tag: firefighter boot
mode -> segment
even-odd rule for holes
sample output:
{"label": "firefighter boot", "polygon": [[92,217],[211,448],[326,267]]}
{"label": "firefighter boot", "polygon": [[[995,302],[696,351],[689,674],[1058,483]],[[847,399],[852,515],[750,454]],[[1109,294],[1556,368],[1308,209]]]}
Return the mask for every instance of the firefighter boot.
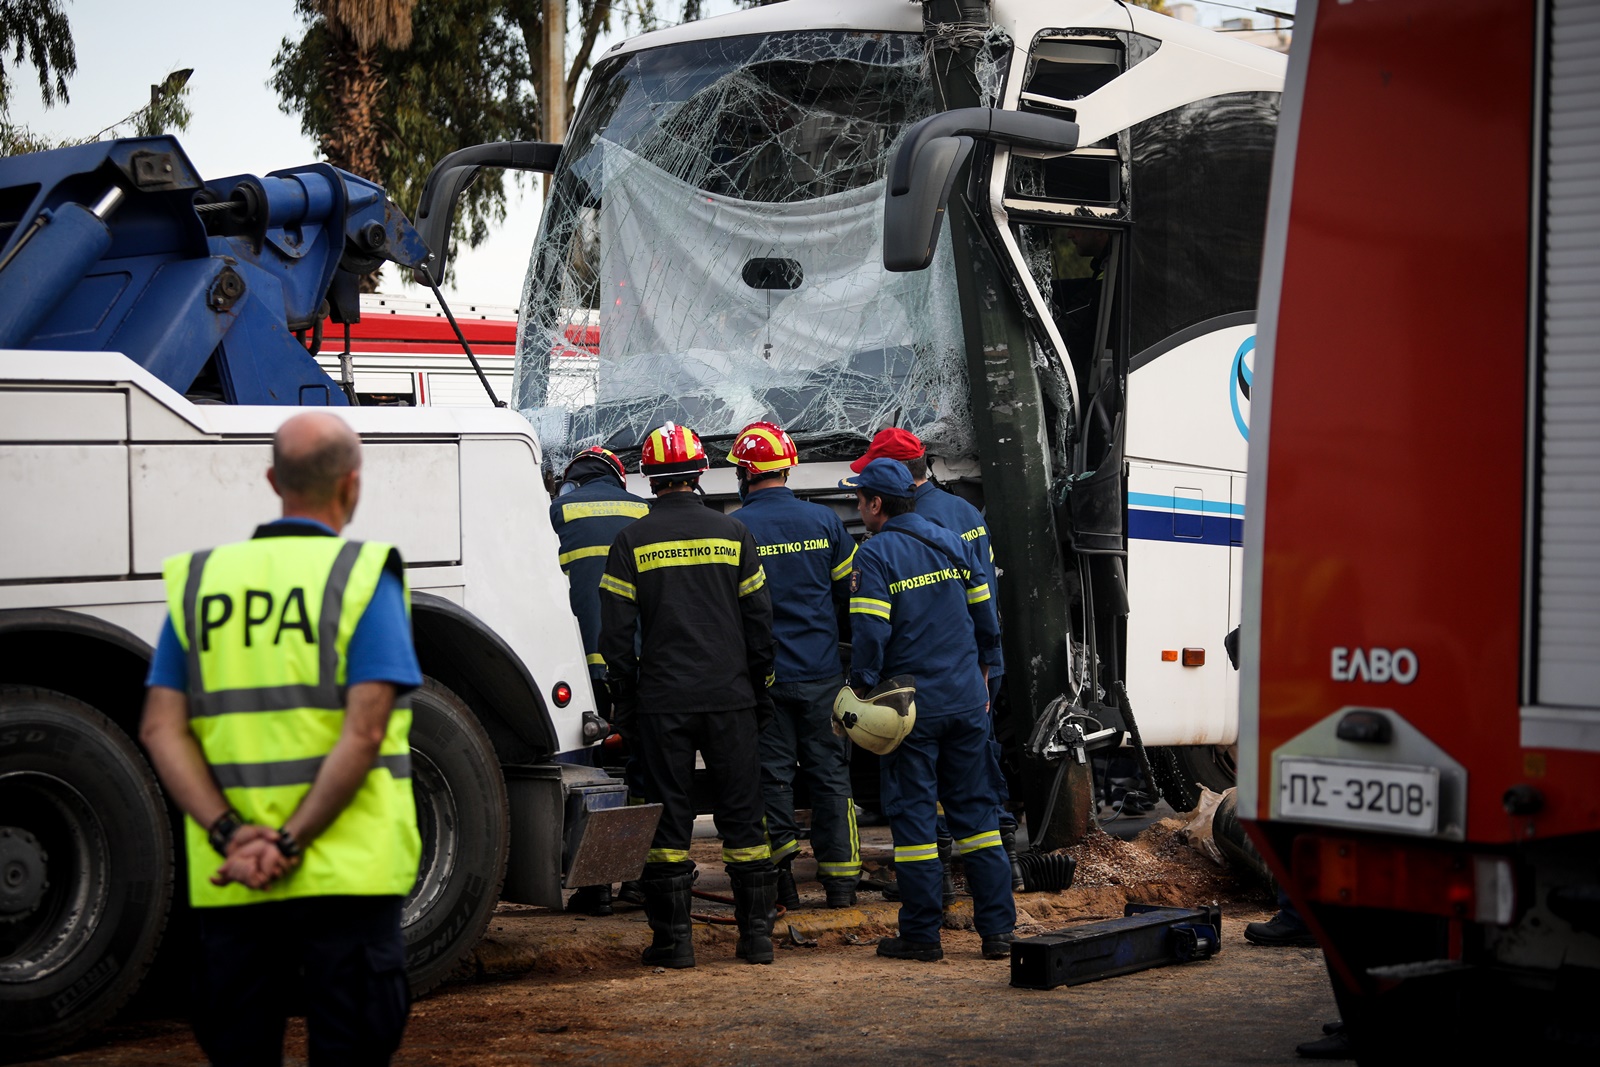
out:
{"label": "firefighter boot", "polygon": [[736,956],[752,964],[771,964],[775,956],[772,935],[775,922],[779,871],[771,868],[764,870],[739,870],[731,867],[728,871],[734,892],[736,918],[739,934]]}
{"label": "firefighter boot", "polygon": [[844,878],[828,878],[820,879],[825,891],[827,908],[834,909],[853,907],[856,903],[857,876]]}
{"label": "firefighter boot", "polygon": [[954,843],[951,837],[940,836],[936,838],[938,856],[942,867],[942,906],[948,908],[954,903],[956,895],[953,873],[953,861]]}
{"label": "firefighter boot", "polygon": [[1002,845],[1009,859],[1013,893],[1025,890],[1025,882],[1022,869],[1020,865],[1016,842],[1016,825],[1011,825],[1000,829]]}
{"label": "firefighter boot", "polygon": [[776,902],[787,910],[796,910],[801,903],[792,869],[795,854],[791,853],[777,863]]}
{"label": "firefighter boot", "polygon": [[688,872],[669,876],[643,879],[646,918],[653,935],[653,942],[642,954],[642,964],[675,969],[695,967],[690,910],[692,880]]}
{"label": "firefighter boot", "polygon": [[613,914],[611,886],[607,885],[595,885],[578,888],[567,901],[565,911],[597,916],[607,916]]}

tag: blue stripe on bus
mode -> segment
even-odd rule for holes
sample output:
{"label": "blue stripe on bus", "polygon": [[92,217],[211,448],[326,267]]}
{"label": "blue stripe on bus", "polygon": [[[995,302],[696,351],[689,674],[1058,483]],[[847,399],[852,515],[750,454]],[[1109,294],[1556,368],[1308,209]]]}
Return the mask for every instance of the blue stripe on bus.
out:
{"label": "blue stripe on bus", "polygon": [[1243,539],[1243,518],[1220,515],[1148,510],[1130,508],[1128,512],[1128,537],[1136,539],[1217,545],[1240,545]]}
{"label": "blue stripe on bus", "polygon": [[1242,517],[1244,513],[1244,505],[1208,500],[1201,501],[1169,494],[1158,494],[1129,492],[1128,497],[1129,506],[1135,507],[1158,508]]}

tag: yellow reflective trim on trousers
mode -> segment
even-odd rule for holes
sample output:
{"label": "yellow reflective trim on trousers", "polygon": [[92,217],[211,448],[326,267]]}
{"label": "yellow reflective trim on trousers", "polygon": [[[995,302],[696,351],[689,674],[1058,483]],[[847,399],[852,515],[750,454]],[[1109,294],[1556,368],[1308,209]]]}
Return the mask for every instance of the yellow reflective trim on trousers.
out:
{"label": "yellow reflective trim on trousers", "polygon": [[895,862],[937,861],[939,859],[937,842],[908,846],[896,846],[894,850],[894,858]]}
{"label": "yellow reflective trim on trousers", "polygon": [[797,840],[791,840],[783,844],[770,849],[770,856],[774,861],[799,851],[800,846]]}
{"label": "yellow reflective trim on trousers", "polygon": [[609,574],[602,574],[599,584],[600,589],[630,601],[636,601],[636,589],[633,584]]}
{"label": "yellow reflective trim on trousers", "polygon": [[609,552],[609,546],[593,546],[574,550],[560,554],[558,561],[560,565],[565,566],[576,560],[580,559],[606,556]]}
{"label": "yellow reflective trim on trousers", "polygon": [[689,857],[689,850],[671,849],[653,849],[647,851],[646,863],[679,863],[687,861]]}
{"label": "yellow reflective trim on trousers", "polygon": [[990,599],[990,592],[988,584],[978,586],[968,589],[966,593],[966,600],[969,605],[983,602],[984,601]]}
{"label": "yellow reflective trim on trousers", "polygon": [[825,862],[819,861],[817,866],[819,877],[847,877],[859,874],[861,869],[860,861],[852,862]]}
{"label": "yellow reflective trim on trousers", "polygon": [[859,831],[856,814],[856,808],[853,802],[853,798],[846,798],[848,827],[851,853],[851,859],[859,865],[860,851]]}
{"label": "yellow reflective trim on trousers", "polygon": [[764,567],[758,565],[757,571],[739,584],[738,595],[742,598],[762,588],[766,581]]}
{"label": "yellow reflective trim on trousers", "polygon": [[831,574],[832,580],[837,581],[842,579],[848,575],[853,568],[853,562],[856,556],[857,548],[853,545],[847,559],[832,569]]}
{"label": "yellow reflective trim on trousers", "polygon": [[716,538],[703,538],[661,542],[635,547],[634,554],[636,568],[640,573],[664,567],[721,564],[737,566],[741,563],[742,543],[736,540]]}
{"label": "yellow reflective trim on trousers", "polygon": [[771,858],[771,848],[765,843],[761,845],[735,849],[726,847],[722,848],[722,858],[724,863],[743,862],[751,862]]}
{"label": "yellow reflective trim on trousers", "polygon": [[981,833],[955,842],[955,851],[959,854],[967,854],[985,848],[1003,845],[1000,833],[998,829]]}
{"label": "yellow reflective trim on trousers", "polygon": [[586,663],[591,666],[605,666],[605,661],[603,655],[596,653],[586,654]]}
{"label": "yellow reflective trim on trousers", "polygon": [[640,518],[649,513],[649,505],[642,501],[596,501],[596,502],[563,504],[562,509],[563,522],[571,522],[577,519],[604,517],[621,517]]}
{"label": "yellow reflective trim on trousers", "polygon": [[848,604],[851,614],[865,614],[877,616],[887,620],[891,618],[892,605],[888,602],[871,598],[853,597]]}

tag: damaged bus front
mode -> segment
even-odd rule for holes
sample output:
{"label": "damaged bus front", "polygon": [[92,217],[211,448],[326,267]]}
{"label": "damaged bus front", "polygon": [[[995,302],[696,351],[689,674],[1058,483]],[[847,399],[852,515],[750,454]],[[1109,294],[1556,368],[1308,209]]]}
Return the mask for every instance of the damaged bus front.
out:
{"label": "damaged bus front", "polygon": [[[983,506],[994,538],[1009,676],[1003,726],[1030,808],[1040,811],[1056,771],[1026,753],[1037,720],[1055,707],[1033,755],[1083,731],[1158,746],[1176,806],[1193,796],[1193,782],[1226,786],[1237,728],[1235,682],[1221,640],[1237,619],[1238,555],[1255,293],[1282,56],[1122,4],[1080,0],[924,9],[900,0],[862,0],[846,5],[795,0],[640,36],[614,47],[594,68],[566,145],[540,156],[555,172],[525,291],[514,405],[534,424],[553,468],[590,444],[633,455],[650,429],[671,418],[726,446],[750,420],[781,422],[803,449],[795,490],[846,509],[834,483],[876,430],[896,424],[921,436],[945,486]],[[1052,153],[979,136],[939,222],[927,268],[896,273],[884,267],[886,175],[910,128],[958,107],[1048,117],[1078,138]],[[1087,779],[1064,791],[1062,834],[1088,816]],[[732,468],[723,467],[706,489],[734,507]],[[599,339],[574,374],[573,331]]]}

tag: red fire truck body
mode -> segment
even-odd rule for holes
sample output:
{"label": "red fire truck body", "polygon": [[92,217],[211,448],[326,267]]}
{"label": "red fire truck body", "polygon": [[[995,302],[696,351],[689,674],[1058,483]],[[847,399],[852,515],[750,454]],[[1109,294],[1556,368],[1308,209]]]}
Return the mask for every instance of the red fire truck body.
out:
{"label": "red fire truck body", "polygon": [[1600,970],[1600,5],[1569,0],[1323,0],[1300,4],[1275,160],[1253,387],[1241,693],[1240,808],[1275,872],[1324,944],[1336,992],[1363,1061],[1405,1057],[1459,1039],[1469,1046],[1535,1030],[1554,1047],[1596,1049],[1592,1000]]}

